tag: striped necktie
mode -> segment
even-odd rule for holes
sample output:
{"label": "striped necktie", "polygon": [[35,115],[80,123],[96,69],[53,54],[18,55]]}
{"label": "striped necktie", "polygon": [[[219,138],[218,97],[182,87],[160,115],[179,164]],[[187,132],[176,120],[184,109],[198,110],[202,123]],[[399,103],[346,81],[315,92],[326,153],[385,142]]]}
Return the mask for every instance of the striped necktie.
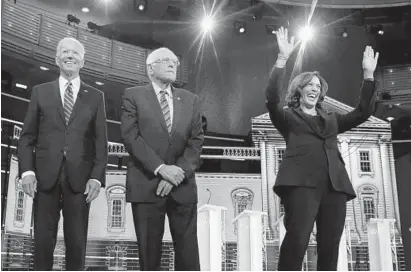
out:
{"label": "striped necktie", "polygon": [[68,124],[73,108],[74,104],[74,100],[72,88],[72,83],[70,82],[67,87],[65,91],[64,102],[64,113],[66,121],[66,124]]}
{"label": "striped necktie", "polygon": [[164,91],[160,91],[160,104],[163,115],[165,119],[165,121],[169,134],[171,133],[171,126],[172,128],[171,119],[170,110],[168,102],[166,96],[168,93],[167,92],[163,90]]}

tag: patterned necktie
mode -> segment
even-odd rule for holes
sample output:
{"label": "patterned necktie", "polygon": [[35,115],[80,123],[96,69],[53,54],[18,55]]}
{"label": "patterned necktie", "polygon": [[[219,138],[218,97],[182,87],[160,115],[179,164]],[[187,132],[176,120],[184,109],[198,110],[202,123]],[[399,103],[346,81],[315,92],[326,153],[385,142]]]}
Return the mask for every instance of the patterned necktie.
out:
{"label": "patterned necktie", "polygon": [[171,128],[172,124],[171,123],[171,119],[170,110],[168,102],[166,98],[167,92],[163,90],[164,91],[160,91],[160,104],[163,115],[165,119],[165,121],[169,134],[171,133]]}
{"label": "patterned necktie", "polygon": [[73,108],[74,104],[74,100],[72,88],[72,83],[70,82],[67,87],[65,91],[64,102],[64,111],[66,122],[66,124],[68,124]]}

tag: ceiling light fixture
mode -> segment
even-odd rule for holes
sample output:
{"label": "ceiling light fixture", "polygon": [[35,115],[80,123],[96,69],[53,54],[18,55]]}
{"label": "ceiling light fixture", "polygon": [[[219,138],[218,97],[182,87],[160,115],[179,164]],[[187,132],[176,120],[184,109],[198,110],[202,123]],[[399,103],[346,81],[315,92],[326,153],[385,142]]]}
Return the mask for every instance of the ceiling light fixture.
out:
{"label": "ceiling light fixture", "polygon": [[27,85],[22,84],[18,83],[17,83],[14,85],[18,88],[25,89],[27,89]]}

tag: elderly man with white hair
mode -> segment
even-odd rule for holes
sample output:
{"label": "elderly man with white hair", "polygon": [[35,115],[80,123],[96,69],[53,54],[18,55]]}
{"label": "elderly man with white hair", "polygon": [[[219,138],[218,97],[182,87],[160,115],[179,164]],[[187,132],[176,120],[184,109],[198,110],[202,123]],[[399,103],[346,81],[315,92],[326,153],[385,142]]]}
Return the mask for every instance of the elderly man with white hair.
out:
{"label": "elderly man with white hair", "polygon": [[61,210],[64,218],[64,234],[66,250],[66,269],[75,271],[84,270],[89,213],[90,203],[98,196],[101,186],[105,186],[105,177],[107,161],[107,131],[104,94],[100,91],[86,84],[80,80],[79,72],[84,64],[84,46],[77,40],[71,37],[65,37],[58,43],[56,55],[56,63],[60,69],[60,77],[54,81],[34,86],[31,93],[31,98],[25,118],[18,146],[19,171],[22,179],[22,185],[25,193],[34,198],[33,204],[34,224],[34,270],[52,270],[53,264],[53,254],[56,243],[58,225]]}
{"label": "elderly man with white hair", "polygon": [[162,240],[164,232],[165,215],[168,216],[171,233],[173,238],[175,254],[175,270],[200,270],[197,236],[197,187],[195,179],[195,171],[199,165],[201,151],[204,138],[198,96],[183,89],[173,87],[172,83],[176,80],[177,69],[180,63],[177,57],[170,49],[161,48],[152,52],[147,58],[147,73],[152,83],[145,86],[139,86],[126,89],[123,98],[121,126],[121,135],[130,157],[127,173],[126,184],[126,200],[131,203],[136,234],[139,247],[140,270],[160,270],[161,262]]}

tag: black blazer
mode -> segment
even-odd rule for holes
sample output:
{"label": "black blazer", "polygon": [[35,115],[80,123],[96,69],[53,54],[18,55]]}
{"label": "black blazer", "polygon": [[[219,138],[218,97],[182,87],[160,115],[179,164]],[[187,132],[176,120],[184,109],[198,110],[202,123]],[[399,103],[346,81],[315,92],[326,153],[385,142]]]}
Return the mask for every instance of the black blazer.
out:
{"label": "black blazer", "polygon": [[121,135],[127,151],[130,155],[126,181],[126,200],[130,202],[156,202],[162,198],[155,194],[161,177],[154,175],[155,169],[162,164],[177,165],[185,171],[185,179],[179,186],[172,189],[171,195],[178,203],[197,203],[197,187],[195,179],[195,171],[199,165],[200,156],[204,138],[198,96],[183,89],[172,88],[173,96],[173,116],[171,136],[169,135],[161,108],[151,83],[147,85],[125,89],[123,98],[121,128]]}
{"label": "black blazer", "polygon": [[98,179],[104,187],[108,152],[107,147],[107,131],[104,94],[98,90],[81,82],[80,89],[68,125],[66,125],[63,106],[59,89],[59,83],[58,79],[54,81],[35,86],[32,90],[31,98],[22,129],[18,146],[19,171],[20,175],[24,172],[30,170],[35,172],[38,182],[38,190],[49,190],[54,186],[58,178],[63,158],[65,156],[70,185],[75,192],[84,192],[86,183],[90,179]]}
{"label": "black blazer", "polygon": [[275,68],[270,76],[268,86],[266,90],[267,101],[266,103],[269,113],[271,121],[284,138],[287,146],[284,156],[277,175],[274,191],[281,197],[287,186],[296,186],[315,187],[320,179],[324,177],[324,171],[327,167],[325,164],[328,160],[328,173],[335,190],[343,192],[347,194],[349,200],[356,196],[346,171],[343,159],[337,145],[337,135],[353,128],[365,122],[371,115],[373,107],[370,105],[376,84],[372,81],[365,80],[362,85],[360,101],[354,110],[346,114],[329,113],[317,108],[318,113],[324,120],[324,127],[322,131],[309,120],[309,117],[299,109],[285,108],[281,107],[279,94],[282,87],[285,74],[285,68]]}

